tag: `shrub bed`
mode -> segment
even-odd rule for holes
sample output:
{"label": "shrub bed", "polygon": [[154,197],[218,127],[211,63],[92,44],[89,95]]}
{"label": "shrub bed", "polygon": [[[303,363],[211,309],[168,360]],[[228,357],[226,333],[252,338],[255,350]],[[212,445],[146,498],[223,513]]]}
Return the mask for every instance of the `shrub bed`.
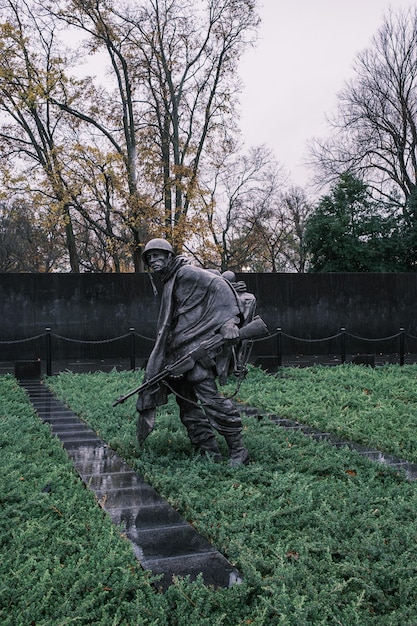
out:
{"label": "shrub bed", "polygon": [[[215,591],[198,582],[179,580],[163,595],[152,592],[151,577],[139,569],[126,542],[118,533],[77,478],[58,442],[49,435],[48,427],[41,424],[13,379],[0,379],[0,414],[5,443],[2,447],[2,482],[8,486],[4,507],[11,524],[3,515],[0,616],[5,624],[167,624],[171,626],[318,625],[323,624],[409,626],[416,623],[417,587],[417,487],[387,468],[372,463],[346,449],[340,450],[279,428],[266,419],[244,418],[244,436],[253,460],[247,467],[229,468],[226,460],[218,465],[199,457],[193,450],[179,420],[174,398],[158,412],[156,427],[140,450],[136,444],[134,398],[113,409],[112,401],[140,383],[140,374],[131,372],[81,375],[67,373],[48,379],[47,384],[136,469],[243,573],[244,582],[229,589]],[[380,425],[377,437],[387,451],[406,435],[397,431],[408,406],[414,402],[412,381],[417,372],[413,367],[370,370],[354,366],[343,368],[311,368],[287,371],[277,378],[253,369],[239,392],[239,398],[278,413],[325,428],[325,417],[334,417],[334,431],[349,428],[366,442],[369,425],[360,423],[363,406],[366,420],[375,412],[368,406],[371,399],[376,412],[389,405],[393,427]],[[332,404],[326,400],[330,384],[334,387]],[[399,377],[410,377],[404,386]],[[391,395],[382,390],[391,385]],[[222,438],[218,442],[226,455]]]}

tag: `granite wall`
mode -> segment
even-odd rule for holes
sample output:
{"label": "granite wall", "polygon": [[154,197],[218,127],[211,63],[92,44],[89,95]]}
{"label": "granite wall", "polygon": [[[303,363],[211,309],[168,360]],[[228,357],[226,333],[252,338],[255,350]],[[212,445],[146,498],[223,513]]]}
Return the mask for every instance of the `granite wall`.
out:
{"label": "granite wall", "polygon": [[[159,304],[160,285],[156,280],[153,285],[148,274],[5,274],[0,274],[0,360],[31,358],[44,352],[46,328],[50,328],[55,358],[83,358],[87,356],[121,356],[129,354],[129,328],[135,329],[137,355],[146,356],[152,347]],[[245,280],[248,288],[258,298],[258,312],[264,318],[271,332],[271,338],[255,344],[254,355],[274,355],[277,349],[277,328],[282,328],[282,348],[286,353],[325,354],[340,351],[340,327],[346,327],[349,352],[396,352],[398,348],[398,332],[402,326],[406,332],[406,351],[417,351],[417,322],[416,318],[417,298],[417,275],[409,273],[399,274],[375,273],[337,273],[333,274],[239,274],[238,279]],[[364,337],[373,341],[365,343],[358,337]]]}

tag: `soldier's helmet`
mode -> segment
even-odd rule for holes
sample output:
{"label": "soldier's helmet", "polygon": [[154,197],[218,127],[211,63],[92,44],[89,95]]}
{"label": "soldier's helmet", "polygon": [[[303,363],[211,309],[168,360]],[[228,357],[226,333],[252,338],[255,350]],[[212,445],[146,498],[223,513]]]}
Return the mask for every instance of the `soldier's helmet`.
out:
{"label": "soldier's helmet", "polygon": [[173,248],[169,242],[164,239],[159,238],[152,239],[146,244],[142,254],[142,257],[145,264],[148,265],[147,257],[149,252],[155,250],[163,251],[172,254],[174,254]]}

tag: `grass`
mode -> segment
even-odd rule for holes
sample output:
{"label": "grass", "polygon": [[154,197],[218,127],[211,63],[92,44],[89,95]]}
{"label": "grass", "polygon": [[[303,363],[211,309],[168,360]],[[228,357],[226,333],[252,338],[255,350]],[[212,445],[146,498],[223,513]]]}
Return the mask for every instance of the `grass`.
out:
{"label": "grass", "polygon": [[[25,396],[12,377],[0,378],[1,470],[1,504],[0,623],[15,626],[31,624],[107,624],[191,626],[358,625],[414,626],[417,622],[417,485],[345,449],[339,450],[278,428],[265,419],[244,418],[244,438],[254,461],[247,467],[229,468],[226,461],[216,465],[195,455],[178,417],[174,399],[159,411],[156,427],[140,450],[136,445],[134,398],[113,409],[111,401],[140,383],[140,375],[132,372],[80,375],[68,373],[48,379],[47,384],[133,466],[242,572],[245,582],[230,589],[214,591],[197,582],[177,580],[164,596],[153,591],[152,577],[140,570],[129,546],[78,479],[59,443],[36,417]],[[286,368],[276,378],[253,368],[239,391],[240,400],[416,461],[415,421],[417,368],[392,366],[373,369],[356,366],[296,369]],[[222,438],[218,442],[226,454]],[[230,394],[233,383],[224,390]]]}

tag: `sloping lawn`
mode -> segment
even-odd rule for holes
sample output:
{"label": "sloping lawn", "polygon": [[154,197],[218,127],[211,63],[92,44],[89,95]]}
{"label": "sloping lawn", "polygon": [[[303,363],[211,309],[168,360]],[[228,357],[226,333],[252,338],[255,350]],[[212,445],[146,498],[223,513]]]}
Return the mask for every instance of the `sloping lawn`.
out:
{"label": "sloping lawn", "polygon": [[[197,582],[176,581],[164,595],[154,593],[150,576],[140,570],[128,545],[79,481],[59,443],[49,435],[48,427],[41,424],[12,377],[0,378],[1,470],[1,524],[2,552],[0,592],[0,620],[7,625],[40,624],[168,624],[173,626],[316,625],[322,624],[408,626],[417,624],[417,485],[345,449],[341,450],[280,429],[266,419],[244,418],[245,440],[253,460],[248,467],[229,468],[226,460],[218,465],[200,458],[192,449],[179,419],[174,399],[159,411],[156,427],[141,450],[135,445],[135,398],[115,408],[110,405],[119,395],[140,384],[141,373],[116,372],[83,375],[67,373],[48,379],[47,384],[136,469],[243,573],[244,582],[227,590],[214,591]],[[416,461],[415,419],[417,370],[414,366],[368,369],[356,365],[327,368],[285,369],[275,378],[253,368],[239,392],[239,399]],[[224,392],[233,393],[232,382]],[[218,442],[226,455],[222,438]]]}

